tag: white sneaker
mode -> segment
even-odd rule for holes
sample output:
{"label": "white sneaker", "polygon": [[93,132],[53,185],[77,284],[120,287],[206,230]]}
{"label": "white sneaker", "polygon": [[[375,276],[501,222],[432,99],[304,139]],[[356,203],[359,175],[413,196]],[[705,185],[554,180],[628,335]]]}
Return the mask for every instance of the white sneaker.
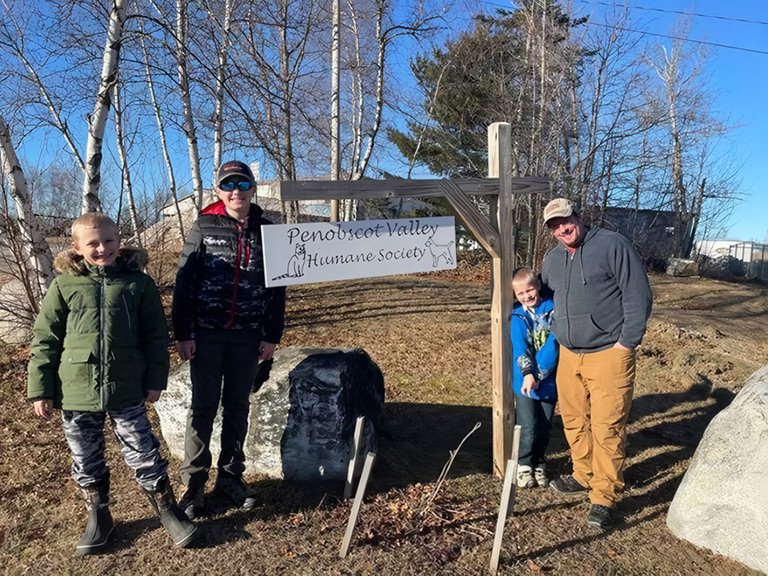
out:
{"label": "white sneaker", "polygon": [[517,486],[521,488],[532,488],[536,487],[536,480],[534,479],[533,470],[530,466],[524,465],[519,465],[517,471]]}
{"label": "white sneaker", "polygon": [[548,486],[549,482],[546,473],[546,466],[543,464],[541,464],[535,468],[534,473],[534,477],[536,482],[538,486],[544,488]]}

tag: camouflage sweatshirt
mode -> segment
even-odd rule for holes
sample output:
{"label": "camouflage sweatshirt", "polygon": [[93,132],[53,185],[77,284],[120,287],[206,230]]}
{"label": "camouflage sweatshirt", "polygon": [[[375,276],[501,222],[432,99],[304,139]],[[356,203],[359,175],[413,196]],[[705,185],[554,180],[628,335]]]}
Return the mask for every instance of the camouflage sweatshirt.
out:
{"label": "camouflage sweatshirt", "polygon": [[173,297],[172,320],[175,337],[179,341],[193,339],[198,328],[260,331],[262,340],[278,344],[284,328],[285,288],[265,288],[261,226],[272,224],[263,217],[261,208],[252,203],[246,223],[242,224],[227,214],[222,202],[216,202],[203,210],[187,236],[180,260]]}

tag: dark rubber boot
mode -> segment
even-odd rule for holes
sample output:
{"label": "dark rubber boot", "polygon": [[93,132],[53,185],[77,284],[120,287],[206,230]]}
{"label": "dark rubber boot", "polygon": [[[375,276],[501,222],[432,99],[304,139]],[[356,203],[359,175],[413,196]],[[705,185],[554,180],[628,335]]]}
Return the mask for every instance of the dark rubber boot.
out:
{"label": "dark rubber boot", "polygon": [[169,481],[167,477],[158,483],[154,491],[143,489],[146,495],[164,527],[171,537],[176,546],[185,547],[192,543],[197,534],[197,528],[177,505],[173,491]]}
{"label": "dark rubber boot", "polygon": [[181,509],[187,516],[191,520],[199,519],[205,512],[205,488],[204,484],[200,486],[190,484],[178,504]]}
{"label": "dark rubber boot", "polygon": [[78,543],[76,549],[77,555],[88,555],[100,553],[107,545],[114,529],[114,524],[108,507],[109,499],[109,484],[100,486],[86,487],[79,487],[85,502],[88,514],[86,529]]}

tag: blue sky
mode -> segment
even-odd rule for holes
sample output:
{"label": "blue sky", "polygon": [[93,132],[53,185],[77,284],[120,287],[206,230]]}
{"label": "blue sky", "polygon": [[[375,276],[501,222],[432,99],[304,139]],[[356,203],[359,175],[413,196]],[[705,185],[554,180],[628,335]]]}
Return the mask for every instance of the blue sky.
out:
{"label": "blue sky", "polygon": [[[768,97],[768,0],[730,0],[726,2],[711,0],[637,0],[631,2],[633,21],[640,23],[645,31],[656,34],[669,35],[671,28],[680,16],[676,11],[692,14],[693,26],[689,39],[742,48],[743,50],[711,46],[709,69],[713,88],[717,91],[717,106],[721,117],[738,126],[731,135],[737,157],[743,164],[741,174],[744,198],[729,221],[727,237],[731,239],[768,242]],[[617,0],[573,0],[576,15],[587,15],[605,9]],[[671,42],[663,38],[657,38],[659,42]],[[753,21],[740,23],[737,19]],[[763,53],[745,51],[755,50]]]}
{"label": "blue sky", "polygon": [[[709,54],[707,68],[718,118],[734,127],[723,147],[731,152],[741,167],[738,178],[742,181],[738,191],[743,197],[718,237],[746,241],[768,242],[768,114],[768,0],[626,0],[631,12],[632,30],[645,32],[647,41],[671,46],[675,27],[683,19],[690,21],[692,28],[688,36],[691,46],[706,45]],[[614,6],[625,6],[625,0],[560,0],[566,10],[570,5],[575,17],[592,16],[593,21],[602,22],[601,12],[613,10]],[[466,14],[482,11],[491,13],[498,9],[514,9],[518,4],[513,0],[464,0]]]}
{"label": "blue sky", "polygon": [[[711,46],[709,66],[712,87],[717,92],[717,106],[721,117],[738,126],[730,135],[735,155],[742,164],[740,190],[744,196],[727,225],[726,237],[733,239],[768,242],[768,163],[765,159],[768,151],[768,110],[766,105],[768,86],[768,0],[630,0],[634,26],[648,33],[648,39],[668,44],[672,41],[652,34],[669,35],[681,12],[690,14],[693,26],[689,39],[741,48],[737,49]],[[576,16],[597,15],[617,3],[623,5],[623,0],[560,0],[565,5],[572,3]],[[174,148],[179,184],[185,192],[190,189],[186,156],[186,144],[179,139]],[[30,138],[21,149],[29,162],[38,163],[54,143],[44,140]],[[499,7],[512,8],[515,4],[510,0],[464,0],[465,5],[481,6],[489,12]],[[142,184],[154,189],[164,186],[164,174],[151,172]],[[471,12],[467,8],[450,12],[460,22]],[[210,185],[210,163],[203,166],[204,184]],[[85,146],[85,122],[81,122],[78,142]],[[107,138],[107,163],[112,165],[111,138]],[[119,189],[119,171],[111,170],[115,184],[112,188]],[[386,168],[389,151],[379,159],[379,165]],[[202,158],[210,160],[210,151],[201,151]],[[379,134],[379,145],[383,144],[383,135]],[[390,164],[401,166],[402,158],[399,165],[390,158]],[[61,148],[61,142],[55,142],[55,148]],[[399,174],[404,175],[404,170],[395,170]],[[406,58],[412,54],[399,55]]]}

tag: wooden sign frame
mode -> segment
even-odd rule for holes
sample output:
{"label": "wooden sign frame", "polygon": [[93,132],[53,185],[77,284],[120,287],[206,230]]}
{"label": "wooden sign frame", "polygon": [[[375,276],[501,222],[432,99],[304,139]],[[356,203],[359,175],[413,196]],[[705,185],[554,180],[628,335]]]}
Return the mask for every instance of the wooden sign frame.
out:
{"label": "wooden sign frame", "polygon": [[[516,229],[514,221],[513,194],[547,193],[550,189],[550,181],[545,178],[513,178],[511,162],[511,126],[507,123],[494,123],[488,128],[489,179],[456,179],[410,180],[403,179],[340,181],[281,181],[279,193],[282,201],[294,201],[328,199],[363,199],[386,198],[446,197],[458,217],[480,245],[489,253],[492,259],[492,305],[491,309],[492,349],[493,470],[495,475],[504,478],[505,466],[511,455],[514,420],[514,395],[512,389],[512,351],[510,335],[510,320],[514,299],[511,279],[515,268],[516,240]],[[490,222],[471,202],[468,195],[483,195],[498,196],[498,209],[491,201],[492,215]]]}

